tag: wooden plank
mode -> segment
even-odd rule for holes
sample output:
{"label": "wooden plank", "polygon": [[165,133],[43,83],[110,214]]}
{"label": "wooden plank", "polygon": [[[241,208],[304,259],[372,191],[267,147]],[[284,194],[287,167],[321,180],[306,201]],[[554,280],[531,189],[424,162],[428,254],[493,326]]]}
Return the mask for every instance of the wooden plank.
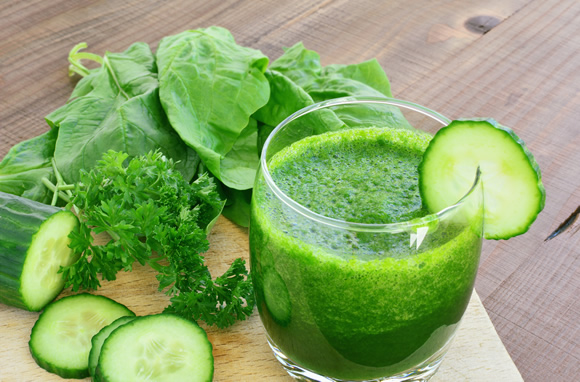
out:
{"label": "wooden plank", "polygon": [[[521,377],[494,329],[478,297],[474,294],[453,345],[433,381],[484,382],[494,380],[506,382],[520,382]],[[228,329],[220,329],[204,326],[212,343],[215,360],[215,381],[292,381],[275,359],[267,343],[263,328],[256,310],[249,320],[237,323]],[[49,373],[37,366],[29,353],[28,344],[31,328],[39,315],[0,304],[0,382],[41,381],[63,381],[60,377]],[[158,291],[154,271],[148,268],[137,266],[133,272],[120,274],[115,282],[104,282],[103,287],[94,294],[104,295],[126,305],[138,315],[160,313],[167,304],[167,297]],[[249,256],[247,231],[221,217],[210,236],[211,249],[206,255],[208,265],[213,274],[222,274],[235,257],[241,257],[247,260]],[[66,290],[61,296],[71,295],[70,290]]]}

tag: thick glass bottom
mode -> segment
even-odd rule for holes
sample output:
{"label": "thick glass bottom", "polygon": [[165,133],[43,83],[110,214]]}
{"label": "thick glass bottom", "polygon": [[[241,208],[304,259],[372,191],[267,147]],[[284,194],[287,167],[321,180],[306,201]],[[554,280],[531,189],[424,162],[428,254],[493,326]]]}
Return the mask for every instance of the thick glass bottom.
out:
{"label": "thick glass bottom", "polygon": [[[425,382],[430,380],[437,371],[448,348],[451,342],[450,340],[445,346],[427,360],[413,368],[398,374],[370,380],[356,380],[356,382]],[[341,379],[337,379],[321,375],[298,365],[284,354],[268,337],[268,342],[276,358],[281,364],[288,374],[298,381],[313,382],[348,382],[347,380]]]}

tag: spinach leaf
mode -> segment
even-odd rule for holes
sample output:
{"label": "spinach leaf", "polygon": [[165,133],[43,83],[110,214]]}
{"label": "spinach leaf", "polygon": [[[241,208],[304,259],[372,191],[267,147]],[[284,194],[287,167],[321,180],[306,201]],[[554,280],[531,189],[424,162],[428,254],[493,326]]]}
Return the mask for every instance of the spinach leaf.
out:
{"label": "spinach leaf", "polygon": [[312,98],[317,102],[333,98],[359,95],[392,97],[389,80],[376,58],[358,64],[346,65],[333,64],[323,67],[320,62],[320,57],[315,51],[307,50],[301,42],[285,50],[284,54],[272,62],[269,68],[283,74],[290,79],[297,85],[305,89],[310,95],[327,92],[327,96],[319,95]]}
{"label": "spinach leaf", "polygon": [[[342,87],[346,89],[342,91],[344,96],[353,95],[360,95],[364,93],[371,95],[374,93],[378,96],[383,96],[392,97],[390,83],[384,71],[376,59],[372,59],[358,64],[344,65],[335,64],[324,67],[320,77],[334,80],[335,87],[342,79],[345,83]],[[337,86],[338,90],[341,87]]]}
{"label": "spinach leaf", "polygon": [[[389,80],[376,58],[361,63],[348,65],[329,65],[323,68],[320,76],[304,86],[306,90],[312,97],[315,102],[319,102],[330,99],[343,97],[354,96],[392,97]],[[385,112],[385,107],[376,107],[349,105],[334,110],[337,116],[349,127],[364,127],[379,126],[395,128],[412,128],[399,108],[392,106]]]}
{"label": "spinach leaf", "polygon": [[[276,126],[291,114],[314,103],[313,99],[303,88],[299,86],[288,77],[281,73],[274,70],[269,70],[265,73],[270,85],[270,98],[267,104],[255,113],[253,116],[266,126]],[[277,141],[278,145],[283,145],[288,142],[292,142],[313,134],[318,134],[339,129],[345,127],[344,123],[331,111],[327,109],[322,109],[310,113],[301,118],[294,121],[292,128],[284,131]],[[262,134],[261,141],[265,140]]]}
{"label": "spinach leaf", "polygon": [[104,153],[110,150],[123,151],[134,157],[158,149],[168,157],[176,161],[176,169],[182,173],[185,179],[191,179],[199,160],[195,152],[182,142],[177,134],[171,128],[159,101],[155,59],[148,45],[144,43],[135,43],[123,53],[106,53],[101,67],[92,71],[80,81],[72,94],[69,102],[46,117],[47,123],[54,129],[59,129],[54,152],[54,157],[59,171],[68,184],[80,181],[80,170],[93,168]]}
{"label": "spinach leaf", "polygon": [[231,189],[222,185],[222,191],[227,200],[227,202],[222,212],[223,216],[224,216],[233,222],[243,227],[249,227],[250,221],[250,209],[252,193],[252,189],[242,190]]}
{"label": "spinach leaf", "polygon": [[319,54],[314,51],[306,49],[302,42],[298,42],[294,46],[284,49],[284,54],[272,62],[269,68],[283,74],[292,80],[297,85],[302,87],[321,75],[323,68],[321,64]]}
{"label": "spinach leaf", "polygon": [[[236,180],[239,184],[243,183],[248,184],[254,181],[259,162],[259,144],[258,123],[254,118],[250,118],[248,125],[242,131],[234,146],[222,160],[222,166],[236,170],[227,173],[230,179]],[[251,188],[242,190],[227,187],[224,183],[220,184],[227,201],[226,205],[223,210],[223,215],[237,224],[243,227],[248,227],[250,218],[249,214],[250,210]]]}
{"label": "spinach leaf", "polygon": [[258,121],[258,153],[262,154],[263,147],[267,139],[272,132],[275,128],[275,126],[269,125]]}
{"label": "spinach leaf", "polygon": [[0,163],[0,191],[20,196],[43,203],[50,204],[52,197],[52,193],[42,182],[42,178],[46,178],[54,182],[54,175],[51,163],[51,159],[53,155],[58,129],[52,129],[41,135],[19,143],[12,147]]}
{"label": "spinach leaf", "polygon": [[303,88],[298,85],[290,78],[278,71],[269,69],[265,74],[270,86],[270,97],[267,103],[254,114],[254,117],[261,122],[271,126],[276,126],[280,123],[287,117],[296,111],[300,109],[313,104],[314,102],[312,98]]}
{"label": "spinach leaf", "polygon": [[240,185],[240,189],[247,189],[252,188],[259,162],[257,121],[250,117],[249,122],[241,132],[230,151],[221,159],[222,181],[226,185],[230,184]]}
{"label": "spinach leaf", "polygon": [[[269,69],[283,74],[291,80],[311,97],[313,102],[319,102],[335,98],[355,96],[392,97],[390,83],[384,71],[376,59],[372,59],[361,63],[348,65],[340,65],[336,64],[323,67],[318,54],[305,48],[302,43],[298,43],[287,49],[281,57],[273,61]],[[399,128],[412,128],[398,108],[392,107],[389,114],[384,114],[384,108],[376,108],[349,106],[333,109],[335,114],[347,127],[381,126]],[[271,110],[276,106],[270,105]],[[292,112],[297,110],[284,110]]]}
{"label": "spinach leaf", "polygon": [[[264,75],[269,59],[259,51],[237,45],[232,35],[226,30],[217,26],[204,29],[190,30],[176,35],[163,38],[156,53],[159,72],[161,102],[173,127],[187,144],[194,148],[209,171],[227,186],[236,189],[248,189],[252,187],[257,166],[257,136],[257,125],[250,122],[250,116],[267,102],[269,95],[268,81]],[[252,149],[256,151],[250,156]]]}

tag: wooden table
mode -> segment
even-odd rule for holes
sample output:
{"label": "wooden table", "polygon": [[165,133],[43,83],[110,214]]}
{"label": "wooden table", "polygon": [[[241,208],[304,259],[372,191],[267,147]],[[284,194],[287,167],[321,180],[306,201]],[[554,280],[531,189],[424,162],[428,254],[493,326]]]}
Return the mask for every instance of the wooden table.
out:
{"label": "wooden table", "polygon": [[[137,40],[147,42],[154,48],[162,37],[188,29],[218,25],[229,28],[239,44],[259,49],[273,59],[281,54],[282,48],[303,40],[306,47],[319,52],[323,64],[350,64],[376,57],[388,74],[395,97],[418,102],[451,117],[492,117],[513,128],[532,150],[540,165],[547,194],[546,207],[527,234],[505,241],[485,241],[475,289],[508,352],[525,381],[576,381],[580,372],[580,239],[577,223],[551,241],[544,240],[580,206],[580,3],[576,0],[548,0],[432,1],[382,2],[370,0],[295,1],[290,5],[275,0],[203,1],[128,1],[0,0],[0,157],[14,144],[48,130],[43,118],[66,101],[75,83],[67,78],[67,53],[74,44],[86,40],[92,52],[121,51]],[[241,359],[228,359],[223,353],[215,368],[227,368],[227,363],[246,365],[249,374],[220,380],[270,380],[283,376],[272,358],[266,360],[268,366],[246,362],[242,358],[253,350],[237,353]],[[247,256],[246,232],[221,219],[216,235],[234,235],[235,252]],[[248,335],[241,322],[228,335],[212,334],[216,350],[221,346],[234,346]],[[0,321],[0,347],[5,348],[18,323]],[[17,367],[21,358],[10,358],[11,350],[0,353],[0,381],[8,368]],[[214,236],[211,243],[218,268],[230,249]],[[0,316],[33,321],[34,313],[15,312],[0,304]],[[47,379],[24,372],[13,381]],[[245,325],[259,334],[259,322],[255,316]],[[150,304],[164,303],[152,288]],[[479,380],[476,376],[450,377],[446,380]],[[146,306],[133,307],[138,313],[147,314]]]}

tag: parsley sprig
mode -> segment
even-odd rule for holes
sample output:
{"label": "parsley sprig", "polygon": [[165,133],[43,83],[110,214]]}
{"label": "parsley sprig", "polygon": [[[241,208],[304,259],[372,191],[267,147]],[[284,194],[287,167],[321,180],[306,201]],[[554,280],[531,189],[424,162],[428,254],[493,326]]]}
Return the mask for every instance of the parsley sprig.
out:
{"label": "parsley sprig", "polygon": [[[114,280],[118,271],[131,271],[135,261],[143,265],[149,265],[158,272],[159,290],[170,296],[171,303],[165,310],[195,320],[202,320],[211,325],[226,327],[238,320],[243,320],[252,313],[254,302],[252,289],[245,263],[242,259],[235,260],[227,271],[214,281],[201,255],[209,249],[207,233],[221,212],[224,204],[216,190],[216,185],[206,173],[189,184],[174,167],[174,163],[157,151],[127,161],[128,155],[124,153],[108,151],[93,169],[82,173],[80,183],[76,185],[71,202],[78,212],[81,225],[79,230],[71,234],[71,248],[80,256],[77,262],[61,269],[66,285],[76,291],[80,289],[96,289],[100,287],[99,274],[103,280]],[[94,244],[94,234],[106,232],[112,240],[103,245]]]}

